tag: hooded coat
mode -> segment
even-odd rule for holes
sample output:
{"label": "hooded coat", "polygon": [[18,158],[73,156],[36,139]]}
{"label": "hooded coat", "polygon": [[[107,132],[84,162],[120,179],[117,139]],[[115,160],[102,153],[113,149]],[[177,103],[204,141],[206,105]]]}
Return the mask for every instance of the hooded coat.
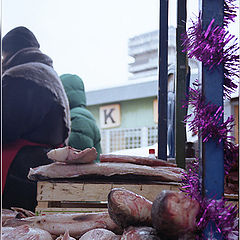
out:
{"label": "hooded coat", "polygon": [[68,74],[64,74],[60,76],[60,80],[61,79],[66,93],[68,98],[70,107],[71,125],[71,131],[68,144],[73,147],[80,150],[87,148],[95,147],[97,151],[98,155],[97,162],[99,161],[99,156],[102,151],[100,143],[101,139],[100,132],[93,115],[86,107],[86,98],[84,84],[80,77],[76,75]]}
{"label": "hooded coat", "polygon": [[36,197],[37,193],[37,189],[36,182],[31,181],[26,177],[30,169],[42,165],[51,163],[46,154],[49,150],[57,147],[66,144],[70,130],[70,116],[68,100],[60,79],[52,66],[52,59],[39,50],[39,45],[34,35],[27,28],[19,27],[10,31],[3,39],[2,43],[4,56],[2,66],[3,73],[2,78],[2,129],[4,185],[3,190],[3,208],[20,207],[34,211],[37,203]]}

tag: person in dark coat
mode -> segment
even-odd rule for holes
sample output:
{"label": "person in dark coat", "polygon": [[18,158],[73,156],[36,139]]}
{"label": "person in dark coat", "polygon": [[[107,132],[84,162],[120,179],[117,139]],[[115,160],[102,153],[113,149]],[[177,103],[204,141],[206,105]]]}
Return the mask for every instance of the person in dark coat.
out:
{"label": "person in dark coat", "polygon": [[42,165],[47,164],[51,162],[47,157],[46,153],[51,149],[66,145],[68,140],[70,129],[70,118],[69,105],[67,97],[61,82],[57,74],[53,68],[51,58],[41,52],[39,43],[33,33],[25,27],[21,26],[13,29],[6,34],[2,40],[2,52],[3,56],[2,63],[2,140],[3,147],[2,168],[2,208],[19,207],[34,211],[37,203],[36,198],[37,192],[37,187],[36,182],[30,181],[27,177],[29,169]]}
{"label": "person in dark coat", "polygon": [[100,132],[93,115],[86,107],[86,96],[85,91],[84,84],[82,80],[79,76],[72,74],[64,74],[60,76],[62,82],[69,101],[70,106],[71,124],[71,131],[69,139],[69,144],[70,146],[80,150],[83,150],[87,148],[95,147],[98,154],[97,160],[94,162],[99,162],[99,157],[102,152],[100,143],[101,139]]}

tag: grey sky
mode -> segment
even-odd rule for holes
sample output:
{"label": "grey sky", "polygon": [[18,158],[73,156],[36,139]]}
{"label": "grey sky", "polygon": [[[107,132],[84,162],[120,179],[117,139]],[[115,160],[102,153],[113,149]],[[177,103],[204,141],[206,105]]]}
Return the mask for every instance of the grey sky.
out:
{"label": "grey sky", "polygon": [[[108,86],[112,86],[127,82],[128,76],[128,39],[133,36],[158,29],[159,23],[159,0],[53,0],[2,0],[2,34],[4,35],[13,28],[19,26],[26,26],[35,34],[41,45],[41,50],[53,59],[54,67],[58,74],[71,73],[79,75],[84,81],[86,90],[96,89]],[[176,0],[170,0],[169,15],[169,25],[176,25]],[[193,17],[193,13],[198,13],[198,0],[191,0],[189,3],[189,9],[188,13],[189,17]]]}

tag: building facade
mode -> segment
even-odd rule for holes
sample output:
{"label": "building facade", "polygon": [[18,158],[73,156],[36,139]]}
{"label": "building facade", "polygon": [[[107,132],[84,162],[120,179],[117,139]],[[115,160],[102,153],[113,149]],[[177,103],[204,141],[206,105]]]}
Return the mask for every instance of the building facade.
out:
{"label": "building facade", "polygon": [[[129,39],[128,46],[128,53],[134,61],[130,63],[128,67],[129,73],[128,81],[123,85],[115,87],[86,92],[87,100],[87,107],[93,114],[101,131],[103,153],[109,153],[124,149],[141,148],[155,144],[158,140],[157,122],[158,116],[157,110],[158,108],[157,98],[158,90],[158,51],[159,31],[152,31]],[[174,93],[175,79],[176,53],[176,30],[173,26],[169,28],[168,51],[168,93]],[[191,58],[188,63],[191,69],[191,73],[190,84],[199,78],[199,63]],[[226,111],[227,115],[235,113],[238,117],[238,97],[234,100],[225,102]],[[187,132],[187,140],[193,142],[198,139]],[[235,134],[238,134],[238,125],[235,129]]]}

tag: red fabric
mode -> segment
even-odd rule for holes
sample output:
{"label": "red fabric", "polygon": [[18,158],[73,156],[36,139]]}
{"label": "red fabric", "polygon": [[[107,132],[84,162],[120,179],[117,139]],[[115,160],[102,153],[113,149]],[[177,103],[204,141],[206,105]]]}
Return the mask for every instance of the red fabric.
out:
{"label": "red fabric", "polygon": [[5,143],[2,147],[2,192],[3,192],[5,185],[9,167],[10,167],[13,160],[21,148],[25,146],[39,146],[50,147],[49,145],[45,144],[36,143],[32,142],[22,139],[21,139],[12,143],[6,144]]}

